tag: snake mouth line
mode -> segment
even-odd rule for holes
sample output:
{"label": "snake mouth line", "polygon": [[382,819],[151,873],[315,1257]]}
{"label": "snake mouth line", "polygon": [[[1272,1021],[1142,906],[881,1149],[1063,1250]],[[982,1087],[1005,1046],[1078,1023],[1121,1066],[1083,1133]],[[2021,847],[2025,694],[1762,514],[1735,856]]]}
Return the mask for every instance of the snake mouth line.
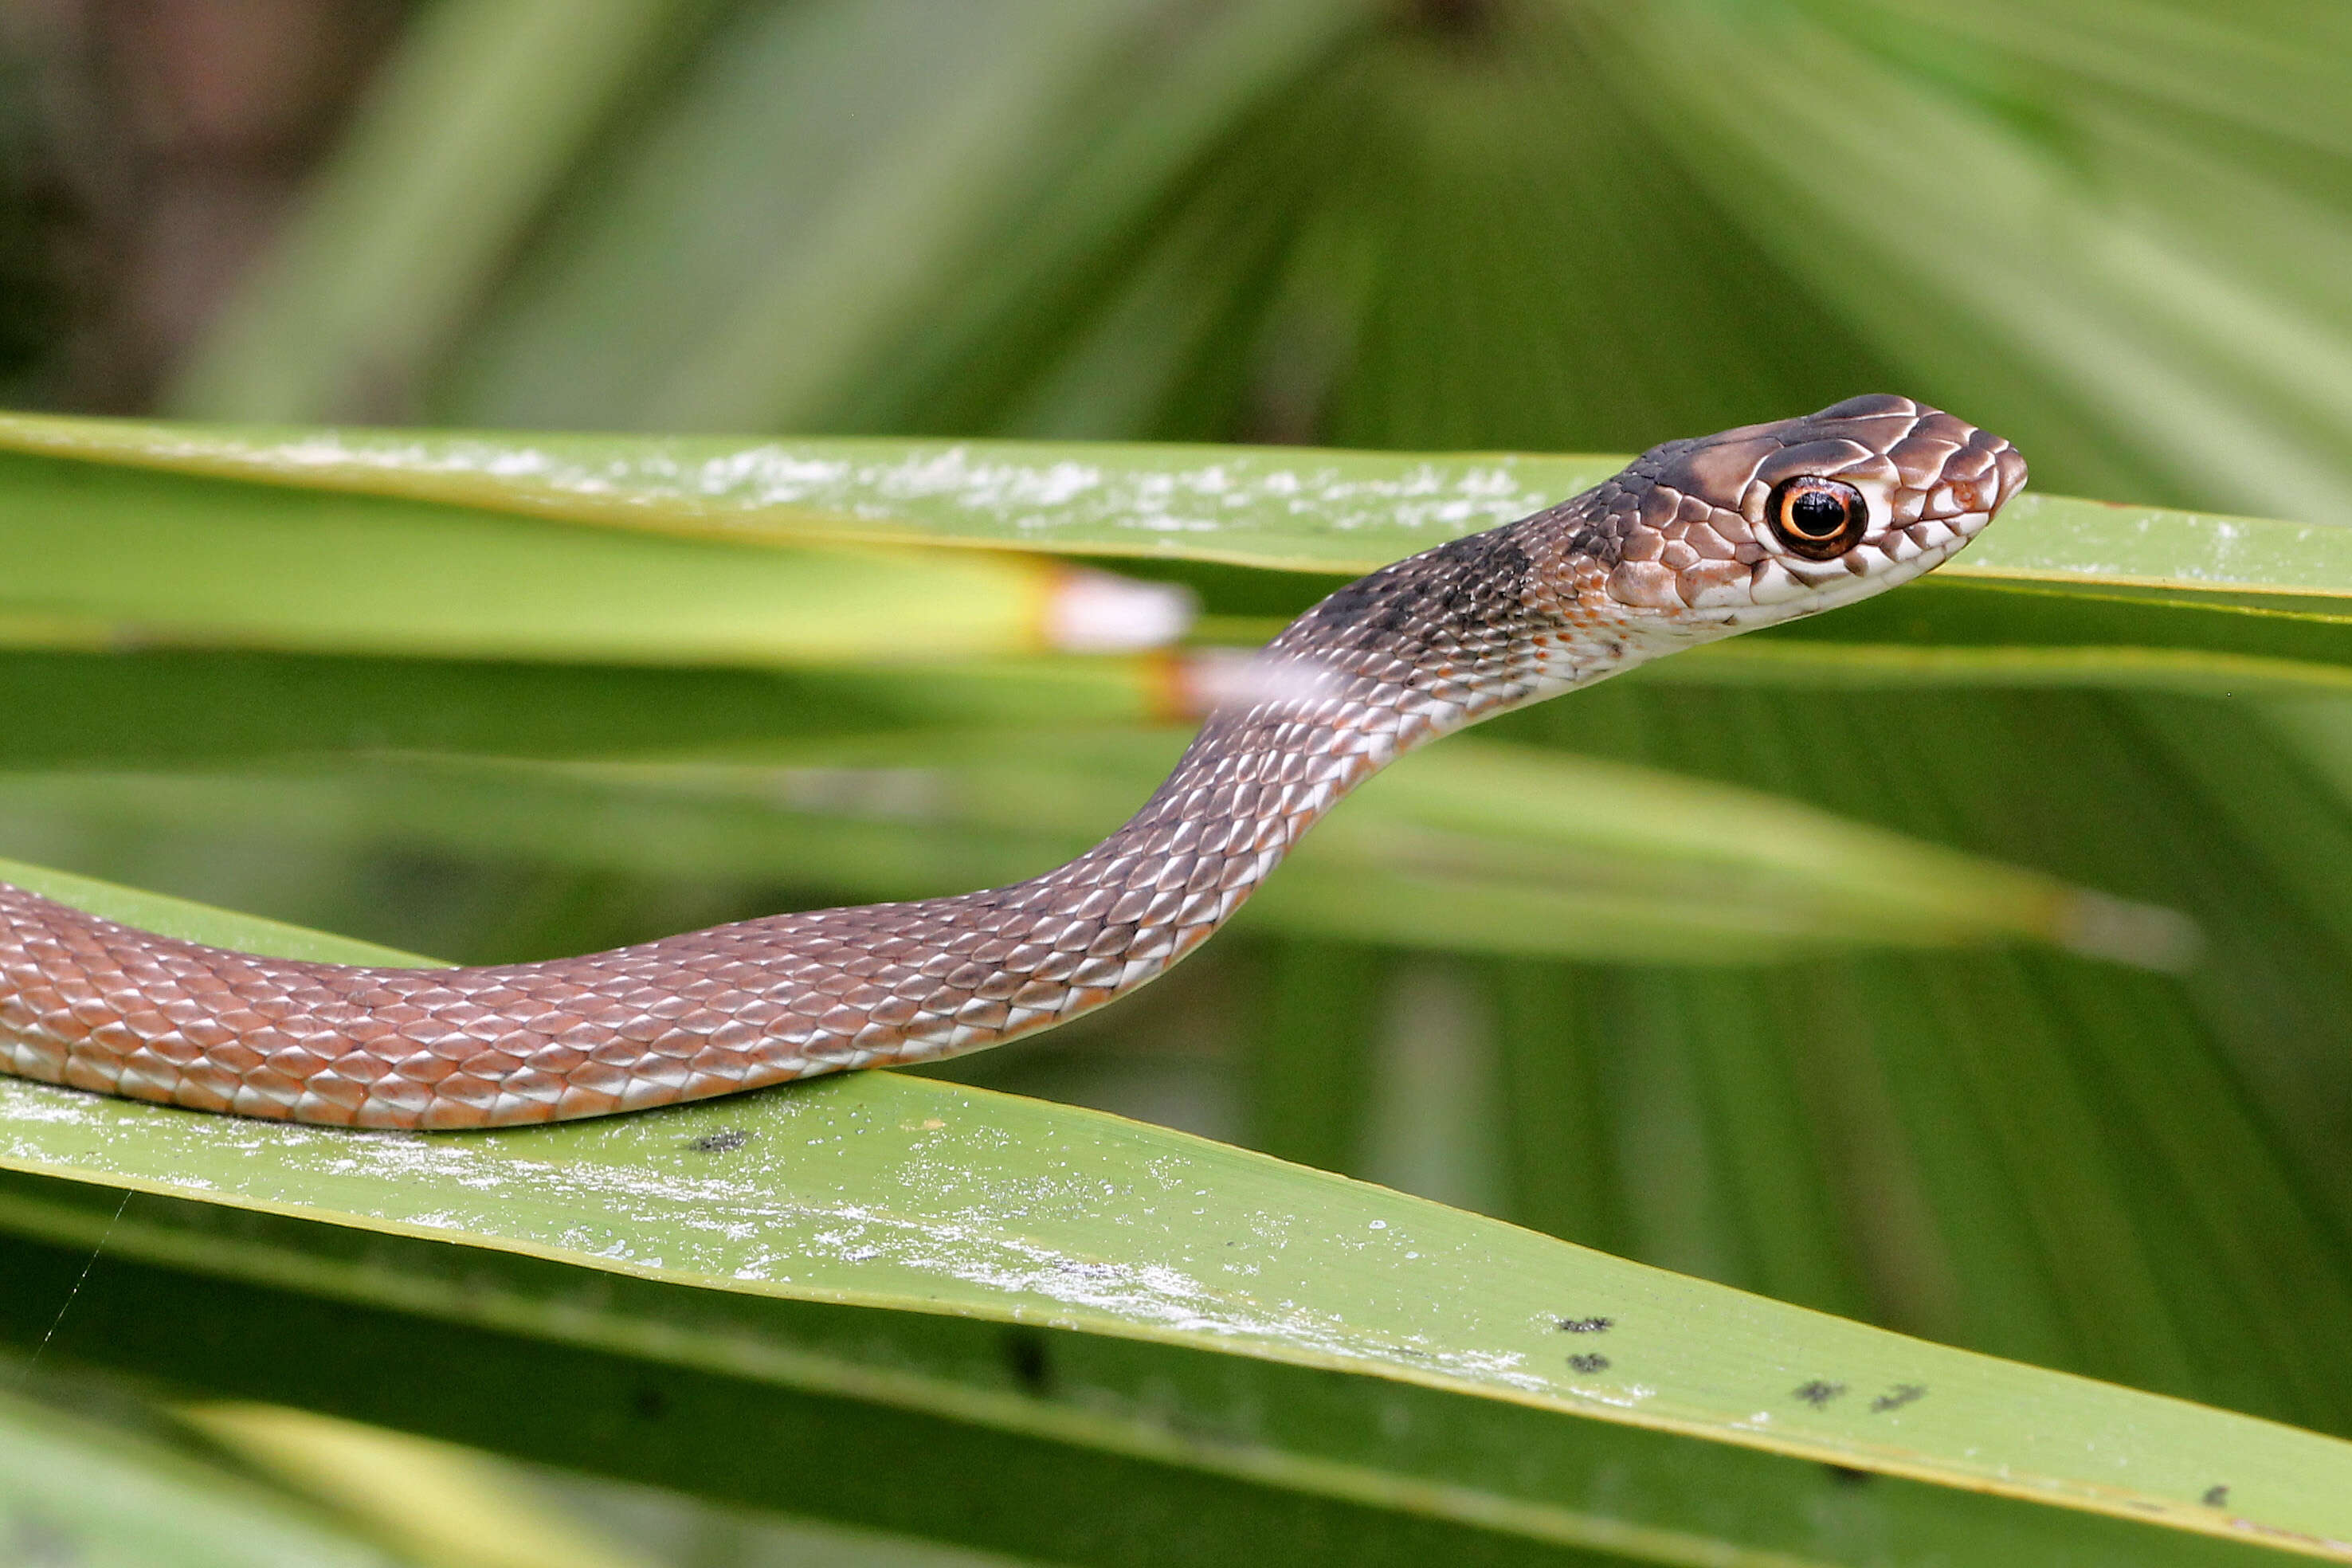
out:
{"label": "snake mouth line", "polygon": [[1957,538],[1924,549],[1909,560],[1895,561],[1879,552],[1885,564],[1878,570],[1809,584],[1809,595],[1803,603],[1757,603],[1729,610],[1721,624],[1730,632],[1810,616],[1848,605],[1910,582],[1941,565],[1972,542],[1996,513],[1989,511],[1966,513],[1943,521],[1958,531]]}

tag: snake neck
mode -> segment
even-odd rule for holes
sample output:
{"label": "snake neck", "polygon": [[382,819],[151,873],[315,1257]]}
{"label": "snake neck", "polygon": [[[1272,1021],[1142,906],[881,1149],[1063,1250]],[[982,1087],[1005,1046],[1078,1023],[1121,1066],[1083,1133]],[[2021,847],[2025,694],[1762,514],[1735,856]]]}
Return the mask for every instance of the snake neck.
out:
{"label": "snake neck", "polygon": [[1104,922],[1138,941],[1114,995],[1146,981],[1191,951],[1233,914],[1317,822],[1352,790],[1404,753],[1474,722],[1603,677],[1651,652],[1622,625],[1563,613],[1543,594],[1541,564],[1577,524],[1566,505],[1507,529],[1453,542],[1349,584],[1299,617],[1256,657],[1236,682],[1242,694],[1215,711],[1162,784],[1127,824],[1077,859],[1008,893]]}

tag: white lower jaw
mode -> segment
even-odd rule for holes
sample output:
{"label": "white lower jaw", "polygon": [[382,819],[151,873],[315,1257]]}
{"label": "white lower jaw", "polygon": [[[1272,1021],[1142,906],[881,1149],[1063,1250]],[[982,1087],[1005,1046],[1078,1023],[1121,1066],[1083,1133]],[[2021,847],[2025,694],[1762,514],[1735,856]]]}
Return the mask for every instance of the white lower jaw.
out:
{"label": "white lower jaw", "polygon": [[1917,577],[1942,563],[1971,542],[1990,520],[1989,514],[1969,513],[1947,520],[1955,535],[1944,542],[1923,548],[1909,560],[1889,560],[1880,570],[1862,575],[1829,581],[1804,596],[1779,602],[1736,606],[1722,614],[1725,629],[1743,629],[1800,618],[1869,597]]}

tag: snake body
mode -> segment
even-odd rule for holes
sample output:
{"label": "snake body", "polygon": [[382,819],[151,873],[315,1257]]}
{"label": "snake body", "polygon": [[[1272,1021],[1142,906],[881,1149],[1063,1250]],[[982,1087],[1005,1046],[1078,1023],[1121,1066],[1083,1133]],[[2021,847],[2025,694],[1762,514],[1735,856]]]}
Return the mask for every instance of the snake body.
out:
{"label": "snake body", "polygon": [[1806,416],[1656,447],[1604,484],[1526,519],[1443,544],[1344,586],[1295,621],[1254,659],[1240,693],[1214,711],[1166,781],[1123,826],[1071,862],[1025,882],[961,896],[775,915],[578,958],[443,970],[335,965],[251,956],[121,926],[0,884],[0,1068],[30,1079],[206,1110],[335,1125],[475,1129],[593,1116],[715,1096],[838,1070],[935,1058],[1004,1042],[1082,1015],[1144,984],[1201,944],[1341,796],[1400,753],[1478,720],[1587,683],[1674,649],[1847,603],[1919,575],[1963,546],[2025,481],[2024,462],[2003,440],[1905,398],[1872,395]]}

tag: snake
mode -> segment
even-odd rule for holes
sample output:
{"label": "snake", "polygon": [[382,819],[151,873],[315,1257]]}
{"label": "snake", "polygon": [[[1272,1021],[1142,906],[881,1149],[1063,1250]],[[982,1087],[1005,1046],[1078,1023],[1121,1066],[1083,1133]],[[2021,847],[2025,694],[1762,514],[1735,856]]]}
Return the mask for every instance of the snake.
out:
{"label": "snake", "polygon": [[345,965],[253,955],[133,929],[0,883],[0,1068],[26,1079],[205,1111],[345,1127],[478,1130],[627,1112],[841,1071],[948,1058],[1038,1032],[1103,1006],[1160,975],[1219,929],[1339,799],[1399,756],[1454,731],[1696,645],[1838,607],[1911,580],[1961,550],[2026,482],[2024,459],[2003,439],[1906,397],[1867,395],[1807,416],[1657,445],[1605,482],[1518,521],[1454,538],[1338,588],[1255,654],[1162,783],[1123,826],[1065,865],[1006,887],[953,896],[776,914],[573,958],[448,969]]}

